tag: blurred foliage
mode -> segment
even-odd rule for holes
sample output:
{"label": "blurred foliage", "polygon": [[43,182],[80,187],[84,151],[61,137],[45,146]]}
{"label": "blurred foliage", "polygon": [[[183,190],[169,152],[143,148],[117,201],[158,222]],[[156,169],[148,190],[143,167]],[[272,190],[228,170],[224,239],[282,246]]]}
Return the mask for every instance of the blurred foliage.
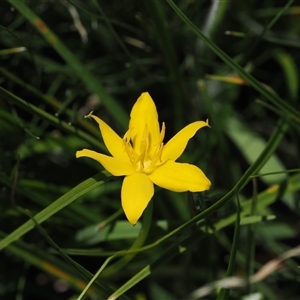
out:
{"label": "blurred foliage", "polygon": [[[253,1],[181,0],[107,1],[95,0],[19,1],[10,0],[0,2],[0,183],[0,299],[106,299],[112,294],[124,299],[198,299],[193,292],[202,286],[233,275],[248,279],[265,263],[298,245],[299,237],[300,142],[299,133],[300,4],[296,1],[257,0]],[[174,193],[157,188],[153,201],[154,208],[151,226],[145,234],[145,218],[134,227],[127,222],[120,205],[121,178],[112,178],[102,173],[102,166],[89,159],[76,160],[75,152],[84,147],[107,153],[96,124],[83,117],[92,110],[122,136],[126,132],[130,109],[140,94],[147,90],[157,105],[160,121],[167,123],[166,141],[189,122],[209,119],[211,128],[203,130],[192,139],[180,160],[198,165],[213,182],[211,190],[205,193]],[[213,289],[205,299],[299,299],[299,268],[295,257],[281,265],[282,269],[256,283],[237,289]],[[88,282],[92,285],[87,291],[82,292]]]}

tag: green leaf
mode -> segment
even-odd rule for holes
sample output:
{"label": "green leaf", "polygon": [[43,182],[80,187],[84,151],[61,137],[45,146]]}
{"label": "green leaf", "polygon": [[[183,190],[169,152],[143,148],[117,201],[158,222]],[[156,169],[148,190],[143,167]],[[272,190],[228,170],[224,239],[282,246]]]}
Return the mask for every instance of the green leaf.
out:
{"label": "green leaf", "polygon": [[79,243],[83,243],[87,245],[93,245],[105,241],[125,239],[133,239],[137,237],[141,229],[141,224],[139,221],[134,227],[127,221],[117,221],[111,230],[111,226],[107,226],[100,230],[97,230],[97,225],[93,225],[85,228],[81,230],[77,233],[75,238]]}
{"label": "green leaf", "polygon": [[[39,224],[45,221],[65,207],[70,204],[81,196],[85,194],[91,190],[103,184],[109,178],[105,177],[101,172],[94,176],[89,178],[78,185],[65,194],[47,207],[43,210],[34,216],[35,221]],[[29,220],[15,230],[0,241],[0,251],[6,247],[21,237],[35,227],[33,220]]]}
{"label": "green leaf", "polygon": [[[273,215],[263,216],[258,216],[252,215],[254,216],[243,217],[240,221],[240,225],[247,225],[256,223],[261,222],[273,220],[277,217]],[[266,226],[265,224],[264,226]]]}
{"label": "green leaf", "polygon": [[[184,252],[194,243],[202,239],[204,236],[197,232],[182,240],[177,240],[172,246],[168,248],[160,255],[158,259],[151,264],[146,265],[143,269],[138,272],[130,279],[125,283],[114,293],[107,300],[112,300],[121,295],[142,280],[148,276],[157,268],[162,266],[162,265],[176,256]],[[266,207],[275,202],[280,191],[278,184],[274,186],[259,194],[257,200],[257,211]],[[237,217],[236,212],[211,224],[213,229],[208,229],[206,225],[201,228],[204,234],[212,234],[221,229],[235,222]],[[300,172],[290,178],[287,183],[286,189],[284,191],[284,196],[300,190]],[[241,216],[244,216],[250,213],[252,201],[249,200],[242,203],[241,208]],[[155,244],[159,244],[157,240]],[[206,211],[211,209],[209,207]],[[169,234],[170,236],[174,231]],[[205,215],[205,212],[201,213]]]}
{"label": "green leaf", "polygon": [[294,121],[300,123],[300,111],[297,110],[291,105],[286,101],[273,93],[269,90],[260,82],[256,79],[249,73],[245,71],[243,67],[241,66],[231,58],[222,50],[202,33],[197,27],[196,25],[191,22],[188,18],[179,8],[172,0],[166,0],[175,12],[204,43],[219,57],[229,66],[234,70],[247,82],[255,89],[263,95],[282,111],[289,117]]}
{"label": "green leaf", "polygon": [[73,70],[75,75],[82,80],[90,90],[96,93],[102,100],[103,104],[119,124],[126,127],[128,122],[128,117],[124,110],[108,93],[97,79],[79,60],[65,45],[50,29],[23,1],[8,0],[20,13],[22,15],[35,27],[46,40],[53,49],[55,49],[60,56],[66,61]]}
{"label": "green leaf", "polygon": [[299,80],[298,71],[296,66],[296,62],[290,54],[289,54],[285,51],[277,49],[274,53],[275,58],[281,66],[284,72],[286,84],[290,95],[293,100],[296,100],[298,95],[299,85]]}
{"label": "green leaf", "polygon": [[[226,132],[228,135],[234,142],[241,151],[251,166],[255,161],[266,147],[266,142],[260,137],[236,118],[232,117],[227,119],[227,128]],[[261,169],[260,174],[286,170],[284,166],[274,153]],[[263,176],[259,178],[267,184],[271,184],[282,181],[286,178],[286,174],[277,174],[270,176]]]}

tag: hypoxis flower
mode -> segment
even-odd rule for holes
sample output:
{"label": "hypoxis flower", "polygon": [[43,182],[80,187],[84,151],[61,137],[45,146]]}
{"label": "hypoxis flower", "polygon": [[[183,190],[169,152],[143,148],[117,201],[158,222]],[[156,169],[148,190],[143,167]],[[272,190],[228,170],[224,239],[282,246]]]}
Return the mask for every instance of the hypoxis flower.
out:
{"label": "hypoxis flower", "polygon": [[208,126],[208,122],[198,121],[194,122],[186,126],[164,145],[163,141],[165,133],[165,124],[163,123],[160,131],[156,107],[151,97],[148,93],[143,93],[134,105],[132,109],[130,117],[129,128],[123,138],[119,137],[106,123],[96,116],[91,114],[88,116],[92,118],[98,123],[105,145],[112,156],[108,156],[91,150],[85,149],[76,152],[76,157],[89,157],[97,161],[109,172],[115,176],[125,176],[122,187],[121,194],[122,206],[127,217],[130,223],[136,224],[154,194],[154,184],[166,189],[177,192],[182,192],[186,191],[197,192],[207,190],[211,187],[211,182],[199,168],[194,165],[174,162],[184,151],[190,138],[194,136],[197,131],[204,126]]}

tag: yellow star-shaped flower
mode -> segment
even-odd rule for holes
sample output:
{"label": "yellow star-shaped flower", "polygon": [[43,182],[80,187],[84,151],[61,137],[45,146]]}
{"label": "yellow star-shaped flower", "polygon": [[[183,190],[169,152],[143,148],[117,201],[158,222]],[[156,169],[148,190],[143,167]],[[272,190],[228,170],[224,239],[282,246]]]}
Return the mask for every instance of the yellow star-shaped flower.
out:
{"label": "yellow star-shaped flower", "polygon": [[190,138],[192,138],[199,129],[209,124],[203,121],[197,121],[188,125],[181,130],[168,142],[164,146],[163,141],[165,133],[165,126],[164,122],[160,131],[156,107],[151,97],[148,93],[143,93],[134,105],[132,109],[130,117],[129,128],[122,139],[105,122],[96,116],[90,114],[87,116],[92,118],[98,123],[105,145],[112,156],[108,156],[91,150],[85,149],[76,152],[76,157],[89,157],[97,161],[109,172],[115,176],[125,176],[122,187],[121,194],[122,206],[129,222],[135,224],[141,216],[152,197],[154,193],[154,184],[166,189],[177,192],[182,192],[186,191],[197,192],[208,190],[211,186],[211,182],[197,166],[189,164],[175,162],[178,157],[182,154]]}

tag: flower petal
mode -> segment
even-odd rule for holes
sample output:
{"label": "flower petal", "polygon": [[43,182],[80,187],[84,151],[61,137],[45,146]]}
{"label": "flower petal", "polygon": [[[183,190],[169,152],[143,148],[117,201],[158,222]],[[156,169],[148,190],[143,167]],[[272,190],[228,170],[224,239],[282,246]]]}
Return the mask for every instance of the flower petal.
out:
{"label": "flower petal", "polygon": [[138,220],[147,206],[152,197],[154,193],[154,188],[153,184],[145,173],[133,173],[132,175],[126,176],[123,182],[121,194],[122,204],[125,214],[130,223],[134,225]]}
{"label": "flower petal", "polygon": [[211,185],[210,181],[200,169],[194,165],[183,163],[177,163],[173,161],[168,161],[162,165],[154,170],[149,176],[150,180],[155,184],[161,187],[172,191],[179,192],[189,191],[194,192],[200,192],[209,189]]}
{"label": "flower petal", "polygon": [[111,154],[112,156],[117,157],[124,157],[124,159],[127,155],[124,149],[122,138],[107,124],[102,120],[96,116],[89,113],[89,117],[91,117],[98,123],[101,134],[104,142],[108,150]]}
{"label": "flower petal", "polygon": [[111,157],[91,150],[85,149],[76,152],[76,158],[83,157],[88,157],[93,159],[97,161],[109,172],[113,175],[115,176],[119,176],[132,174],[135,170],[133,166],[128,157],[124,158],[121,158]]}
{"label": "flower petal", "polygon": [[163,161],[168,160],[176,160],[182,154],[185,149],[190,138],[192,138],[199,129],[205,126],[209,126],[207,122],[201,121],[197,121],[188,125],[182,129],[170,140],[167,143],[164,147],[162,154],[162,159]]}
{"label": "flower petal", "polygon": [[158,116],[155,104],[152,99],[148,92],[146,92],[141,94],[141,95],[136,102],[133,107],[130,115],[131,117],[129,125],[129,129],[131,130],[131,138],[133,142],[134,149],[136,153],[140,154],[140,147],[144,137],[145,129],[149,134],[150,139],[149,142],[149,154],[151,155],[154,150],[154,146],[158,145],[160,137],[159,125],[158,120]]}

